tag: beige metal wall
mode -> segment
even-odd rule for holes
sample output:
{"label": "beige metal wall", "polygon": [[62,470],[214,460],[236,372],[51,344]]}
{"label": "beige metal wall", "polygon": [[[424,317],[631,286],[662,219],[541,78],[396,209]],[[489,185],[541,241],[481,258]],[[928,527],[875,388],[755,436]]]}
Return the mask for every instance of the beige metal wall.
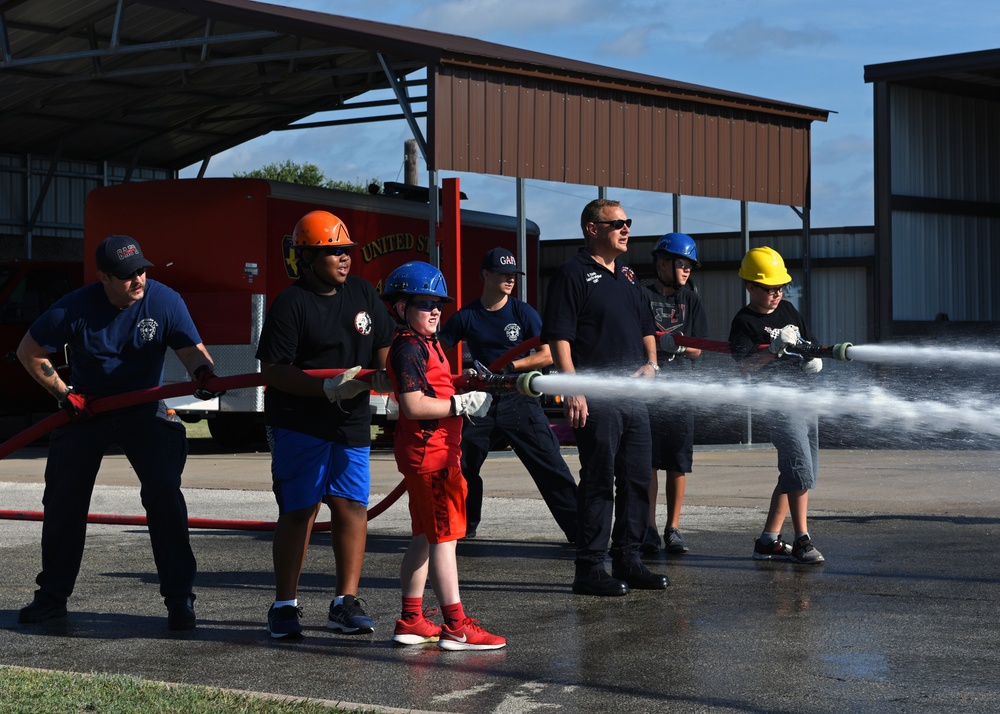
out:
{"label": "beige metal wall", "polygon": [[[813,229],[810,236],[811,266],[810,314],[804,316],[817,340],[826,345],[846,341],[859,344],[871,342],[874,316],[872,308],[874,290],[873,273],[874,233],[872,227],[845,227],[839,228]],[[737,271],[744,252],[742,237],[737,233],[694,234],[702,267],[694,272],[692,278],[702,298],[709,322],[709,338],[727,341],[731,319],[746,302],[745,292]],[[767,245],[777,249],[785,260],[793,279],[792,288],[786,297],[802,308],[801,287],[804,283],[801,233],[785,230],[773,232],[756,231],[751,234],[751,247]],[[546,287],[554,270],[582,246],[582,239],[542,240],[539,244],[540,303],[544,303]],[[633,236],[623,260],[644,280],[654,277],[650,253],[659,236]]]}

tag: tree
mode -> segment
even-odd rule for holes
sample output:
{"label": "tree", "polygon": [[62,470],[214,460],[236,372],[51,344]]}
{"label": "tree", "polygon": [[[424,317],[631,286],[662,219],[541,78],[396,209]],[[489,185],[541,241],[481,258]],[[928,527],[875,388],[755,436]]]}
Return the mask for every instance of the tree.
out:
{"label": "tree", "polygon": [[354,181],[336,180],[327,179],[317,165],[310,163],[298,164],[290,160],[279,163],[272,163],[257,169],[245,172],[234,172],[233,176],[237,178],[251,178],[280,181],[304,185],[321,187],[361,193],[380,193],[382,186],[381,182],[377,177],[365,182],[358,178]]}
{"label": "tree", "polygon": [[286,159],[283,163],[272,163],[261,168],[246,172],[234,172],[234,178],[253,178],[280,181],[312,186],[323,186],[327,179],[317,165],[309,163],[299,164]]}

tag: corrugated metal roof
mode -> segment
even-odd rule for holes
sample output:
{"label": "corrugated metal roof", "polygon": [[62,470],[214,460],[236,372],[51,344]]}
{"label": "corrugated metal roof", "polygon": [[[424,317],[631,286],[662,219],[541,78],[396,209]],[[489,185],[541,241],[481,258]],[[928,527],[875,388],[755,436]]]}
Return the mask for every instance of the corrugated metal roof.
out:
{"label": "corrugated metal roof", "polygon": [[[386,117],[384,103],[358,101],[364,94],[401,82],[408,103],[426,105],[427,97],[412,92],[427,83],[434,94],[426,112],[412,110],[415,117],[427,116],[430,168],[549,178],[586,184],[628,187],[794,205],[808,204],[809,125],[828,118],[825,110],[639,74],[458,36],[242,0],[137,0],[120,4],[114,0],[10,0],[0,3],[2,25],[0,153],[41,153],[83,160],[110,160],[175,170],[320,112],[362,108],[370,122]],[[495,120],[488,112],[493,91],[517,93],[518,105]],[[460,99],[473,77],[482,79],[484,92]],[[505,156],[500,164],[489,152],[502,145]],[[521,102],[526,92],[538,97],[544,104]],[[405,80],[420,69],[428,79]],[[462,126],[468,127],[468,140],[461,139]]]}

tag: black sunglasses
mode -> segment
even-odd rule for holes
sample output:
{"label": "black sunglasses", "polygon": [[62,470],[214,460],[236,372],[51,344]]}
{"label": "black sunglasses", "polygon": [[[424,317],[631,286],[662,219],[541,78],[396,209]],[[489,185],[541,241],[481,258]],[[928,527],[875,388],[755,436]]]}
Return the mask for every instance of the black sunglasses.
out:
{"label": "black sunglasses", "polygon": [[121,276],[115,275],[115,277],[123,282],[131,281],[140,276],[144,275],[146,271],[146,267],[142,267],[137,269],[131,273],[125,276]]}
{"label": "black sunglasses", "polygon": [[784,292],[789,285],[773,286],[767,286],[754,282],[753,281],[752,285],[758,289],[767,293],[771,297],[775,297]]}
{"label": "black sunglasses", "polygon": [[350,247],[339,246],[337,247],[326,247],[320,249],[321,255],[328,256],[341,256],[350,254]]}
{"label": "black sunglasses", "polygon": [[593,223],[598,224],[602,224],[611,226],[615,230],[620,230],[626,226],[630,228],[632,224],[632,219],[615,219],[617,220],[605,221],[593,221]]}

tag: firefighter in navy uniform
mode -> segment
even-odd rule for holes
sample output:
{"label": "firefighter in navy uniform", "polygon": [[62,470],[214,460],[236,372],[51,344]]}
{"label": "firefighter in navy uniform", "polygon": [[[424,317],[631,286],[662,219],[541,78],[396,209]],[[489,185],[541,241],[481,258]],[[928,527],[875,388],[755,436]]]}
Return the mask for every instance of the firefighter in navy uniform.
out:
{"label": "firefighter in navy uniform", "polygon": [[[670,375],[670,379],[686,379],[694,366],[693,360],[701,356],[701,350],[677,345],[674,336],[707,337],[708,329],[707,316],[700,298],[689,282],[692,270],[699,267],[696,244],[688,234],[668,233],[660,238],[652,252],[656,278],[643,285],[643,291],[652,309],[657,332],[661,334],[658,347],[658,360],[662,375]],[[652,445],[652,473],[649,493],[650,499],[649,523],[640,551],[647,556],[659,553],[660,541],[655,514],[657,494],[657,472],[660,468],[666,472],[665,493],[667,520],[663,537],[666,550],[672,555],[688,552],[688,546],[679,529],[679,521],[686,485],[686,474],[692,471],[694,430],[694,414],[690,411],[663,404],[649,404]]]}
{"label": "firefighter in navy uniform", "polygon": [[[573,592],[597,597],[626,595],[631,588],[664,589],[670,584],[667,576],[653,573],[638,557],[648,520],[651,449],[648,412],[644,400],[624,398],[657,374],[655,324],[632,270],[618,260],[627,249],[631,222],[618,202],[600,198],[588,204],[581,213],[581,226],[586,246],[559,267],[549,285],[543,320],[542,340],[551,347],[555,367],[561,374],[601,374],[619,383],[622,398],[592,397],[581,394],[565,394],[564,412],[575,433],[581,464],[578,503],[579,518]],[[604,567],[609,554],[613,565],[610,575]]]}
{"label": "firefighter in navy uniform", "polygon": [[[510,446],[528,471],[554,518],[570,543],[575,542],[577,519],[577,485],[560,452],[559,444],[537,398],[517,393],[496,394],[487,414],[464,423],[462,435],[462,470],[468,485],[466,538],[474,537],[481,518],[483,487],[480,471],[490,451]],[[473,358],[488,366],[517,345],[541,334],[541,318],[530,305],[512,296],[517,274],[523,276],[511,251],[498,247],[486,252],[481,265],[483,288],[481,298],[464,306],[446,322],[440,337],[447,349],[463,340],[467,343]],[[533,353],[520,355],[505,366],[503,372],[507,374],[542,369],[553,363],[548,345],[543,345]]]}
{"label": "firefighter in navy uniform", "polygon": [[[146,268],[152,267],[135,239],[125,235],[111,235],[102,242],[95,253],[99,280],[64,296],[34,322],[18,347],[18,357],[31,376],[57,399],[71,420],[51,433],[45,474],[44,509],[41,541],[42,565],[33,602],[19,611],[19,623],[35,623],[67,617],[66,601],[73,592],[84,554],[88,511],[96,478],[105,454],[113,445],[123,450],[138,477],[160,589],[168,612],[167,623],[172,631],[196,628],[193,587],[197,563],[190,544],[186,503],[180,485],[188,450],[184,427],[169,420],[163,401],[150,402],[94,415],[87,408],[90,397],[106,397],[160,386],[166,350],[170,347],[199,385],[193,393],[200,399],[212,399],[223,393],[208,389],[207,382],[214,377],[214,365],[179,293],[147,277]],[[65,383],[48,358],[67,346],[71,353],[71,375]]]}

